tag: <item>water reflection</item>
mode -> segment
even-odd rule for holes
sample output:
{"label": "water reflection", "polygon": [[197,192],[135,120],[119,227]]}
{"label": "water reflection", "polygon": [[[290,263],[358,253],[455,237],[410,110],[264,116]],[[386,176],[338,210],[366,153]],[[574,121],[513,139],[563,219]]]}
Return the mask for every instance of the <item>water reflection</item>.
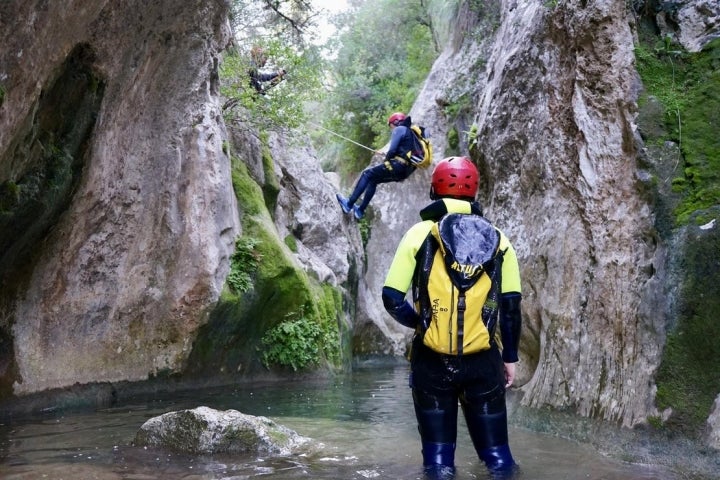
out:
{"label": "water reflection", "polygon": [[[330,380],[247,385],[191,392],[164,399],[155,398],[90,413],[57,412],[52,416],[0,426],[0,478],[10,480],[43,478],[76,480],[145,479],[240,479],[261,478],[284,479],[387,479],[408,480],[421,479],[421,455],[405,367],[380,369],[360,369],[347,376]],[[316,449],[303,455],[267,459],[236,455],[192,456],[131,446],[131,442],[140,425],[151,417],[170,411],[196,407],[202,405],[222,410],[232,408],[248,414],[266,416],[320,443]],[[624,464],[601,456],[591,448],[558,438],[511,427],[510,443],[521,470],[516,478],[525,480],[592,479],[605,480],[676,479],[671,473],[654,467]],[[477,459],[462,421],[458,436],[457,480],[489,478]]]}

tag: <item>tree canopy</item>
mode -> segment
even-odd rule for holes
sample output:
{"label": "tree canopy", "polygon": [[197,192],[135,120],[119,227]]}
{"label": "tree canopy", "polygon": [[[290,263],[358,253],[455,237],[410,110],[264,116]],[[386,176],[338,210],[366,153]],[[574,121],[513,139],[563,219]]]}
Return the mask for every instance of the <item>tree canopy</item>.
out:
{"label": "tree canopy", "polygon": [[[221,93],[226,100],[223,109],[227,121],[237,126],[242,126],[256,131],[279,130],[299,127],[305,123],[306,116],[304,106],[317,95],[324,64],[319,47],[311,42],[317,33],[318,14],[307,0],[234,0],[232,4],[231,24],[233,29],[233,46],[228,49],[220,67]],[[258,69],[269,73],[284,70],[287,74],[266,85],[263,92],[259,93],[250,85],[250,69]],[[267,65],[254,65],[252,51],[259,48],[267,59]]]}
{"label": "tree canopy", "polygon": [[[426,0],[350,0],[350,8],[330,19],[338,31],[325,46],[318,43],[320,12],[315,10],[309,0],[234,0],[231,21],[234,32],[234,45],[227,53],[221,66],[221,92],[226,99],[224,111],[227,121],[261,131],[304,127],[310,132],[321,157],[329,158],[324,167],[351,176],[367,164],[369,152],[357,144],[379,149],[389,138],[385,119],[393,112],[410,110],[438,52]],[[286,70],[288,74],[260,96],[250,86],[248,73],[251,68],[251,49],[260,45],[268,56],[268,71]]]}
{"label": "tree canopy", "polygon": [[[396,111],[409,111],[438,53],[433,42],[430,18],[423,0],[369,0],[364,2],[353,2],[351,9],[337,16],[334,21],[340,33],[336,38],[337,56],[331,63],[329,76],[331,88],[323,106],[324,126],[369,147],[380,148],[387,140],[387,116]],[[368,161],[368,151],[352,143],[334,139],[327,139],[343,162],[338,169],[346,175],[361,170]]]}

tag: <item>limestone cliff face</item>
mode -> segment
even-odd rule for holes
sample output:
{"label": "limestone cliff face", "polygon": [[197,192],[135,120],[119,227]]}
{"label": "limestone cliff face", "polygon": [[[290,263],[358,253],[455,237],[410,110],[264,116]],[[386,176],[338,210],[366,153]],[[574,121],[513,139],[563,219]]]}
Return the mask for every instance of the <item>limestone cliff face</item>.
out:
{"label": "limestone cliff face", "polygon": [[217,103],[217,56],[228,42],[227,9],[222,2],[168,0],[156,2],[10,1],[0,4],[0,82],[5,93],[0,110],[0,182],[3,192],[0,238],[0,277],[2,281],[0,300],[0,384],[4,393],[24,394],[78,383],[144,380],[150,375],[179,369],[191,348],[192,336],[217,298],[224,281],[238,226],[227,156],[223,154],[224,127]]}
{"label": "limestone cliff face", "polygon": [[[677,264],[682,253],[660,238],[655,225],[658,212],[648,198],[647,174],[638,164],[642,142],[636,125],[638,95],[642,88],[634,63],[635,16],[621,0],[602,0],[594,2],[489,2],[485,4],[486,35],[476,35],[472,40],[457,38],[439,57],[412,112],[415,121],[431,126],[437,158],[453,154],[471,154],[480,164],[482,189],[480,197],[486,213],[513,241],[522,267],[524,329],[519,377],[525,406],[553,406],[631,427],[659,414],[655,407],[655,374],[660,365],[675,294],[668,279],[671,262]],[[420,171],[403,184],[401,196],[393,186],[379,188],[373,208],[375,218],[370,241],[365,306],[368,318],[385,318],[377,299],[393,248],[406,228],[417,220],[417,211],[426,201],[429,173]],[[705,39],[717,36],[717,8],[709,17],[692,13],[709,9],[705,2],[683,2],[680,11],[689,20],[677,28],[687,45],[694,46],[690,32],[701,32]],[[442,107],[457,102],[464,96],[471,99],[465,113],[449,120]],[[449,131],[461,133],[460,149],[449,147]],[[404,342],[394,336],[390,343],[401,350]]]}
{"label": "limestone cliff face", "polygon": [[[355,291],[363,269],[362,243],[355,223],[341,214],[333,197],[339,181],[323,173],[308,139],[290,139],[270,133],[262,143],[257,132],[239,128],[245,135],[228,135],[219,102],[217,68],[229,40],[228,5],[222,1],[167,2],[95,2],[91,7],[77,1],[54,6],[43,2],[5,2],[0,7],[0,230],[0,400],[75,385],[142,381],[155,376],[186,374],[190,378],[258,373],[261,368],[257,346],[264,332],[291,314],[311,313],[338,325],[344,358],[333,362],[347,364],[355,299],[340,292]],[[262,286],[239,300],[219,301],[237,238],[243,234],[243,222],[252,216],[256,231],[276,258],[265,258]],[[246,168],[256,196],[246,205],[233,190],[230,154]],[[273,281],[284,282],[285,292]]]}
{"label": "limestone cliff face", "polygon": [[481,99],[478,114],[478,149],[490,183],[487,192],[491,215],[511,233],[523,264],[525,317],[537,348],[530,348],[528,361],[538,364],[531,380],[524,386],[526,404],[570,407],[584,415],[591,415],[631,425],[644,420],[653,412],[653,370],[658,363],[664,338],[662,314],[644,311],[642,306],[654,303],[652,296],[659,294],[656,273],[662,266],[662,251],[656,243],[650,209],[641,195],[636,176],[634,129],[636,75],[633,68],[631,20],[621,1],[600,1],[584,6],[576,2],[564,2],[551,11],[538,4],[506,5],[496,44],[515,46],[494,50],[488,65],[488,84]]}

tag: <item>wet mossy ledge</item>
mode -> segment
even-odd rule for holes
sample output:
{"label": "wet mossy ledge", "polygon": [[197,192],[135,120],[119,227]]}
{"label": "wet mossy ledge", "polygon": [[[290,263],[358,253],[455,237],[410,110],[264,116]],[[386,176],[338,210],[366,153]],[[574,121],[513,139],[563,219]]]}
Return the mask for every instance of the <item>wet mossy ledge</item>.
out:
{"label": "wet mossy ledge", "polygon": [[[682,250],[682,258],[675,260],[682,264],[676,277],[680,290],[676,308],[677,315],[667,338],[661,363],[656,377],[657,389],[656,406],[669,414],[664,422],[654,418],[653,425],[659,429],[680,432],[689,437],[697,439],[702,436],[716,397],[720,391],[720,321],[720,222],[716,221],[714,228],[685,227],[677,240]],[[720,217],[720,206],[697,213],[703,216],[712,211],[715,218]]]}
{"label": "wet mossy ledge", "polygon": [[648,423],[654,428],[669,433],[678,432],[695,439],[701,437],[716,397],[720,391],[720,342],[716,341],[720,334],[720,232],[720,137],[717,133],[720,129],[720,38],[710,42],[699,52],[687,52],[668,37],[658,37],[646,23],[640,30],[640,41],[635,50],[638,70],[645,88],[639,100],[638,124],[648,155],[641,159],[641,168],[647,168],[651,178],[646,182],[655,206],[656,226],[659,236],[671,245],[670,269],[667,290],[676,293],[672,303],[667,339],[656,378],[657,389],[656,406],[664,414],[662,418],[649,418]]}
{"label": "wet mossy ledge", "polygon": [[255,182],[241,159],[232,156],[232,179],[241,217],[242,235],[236,240],[236,251],[231,260],[231,270],[220,300],[211,313],[208,323],[201,328],[188,363],[188,374],[210,377],[238,376],[289,375],[343,370],[350,365],[349,327],[343,313],[341,292],[333,286],[320,283],[306,273],[295,261],[286,240],[279,237],[266,204],[268,190]]}

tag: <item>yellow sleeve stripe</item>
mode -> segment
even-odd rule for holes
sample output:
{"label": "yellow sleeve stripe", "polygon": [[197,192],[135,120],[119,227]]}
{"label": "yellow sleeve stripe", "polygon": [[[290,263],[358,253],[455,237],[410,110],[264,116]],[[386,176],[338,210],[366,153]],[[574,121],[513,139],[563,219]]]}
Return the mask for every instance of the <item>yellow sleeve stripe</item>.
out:
{"label": "yellow sleeve stripe", "polygon": [[387,274],[384,286],[390,287],[402,292],[407,292],[410,287],[416,263],[415,257],[420,247],[427,236],[434,222],[430,220],[427,220],[416,224],[408,230],[401,240],[399,244]]}
{"label": "yellow sleeve stripe", "polygon": [[519,266],[515,250],[505,235],[500,231],[501,237],[500,246],[501,250],[506,249],[504,256],[502,270],[502,280],[501,293],[517,292],[521,294],[521,286]]}

